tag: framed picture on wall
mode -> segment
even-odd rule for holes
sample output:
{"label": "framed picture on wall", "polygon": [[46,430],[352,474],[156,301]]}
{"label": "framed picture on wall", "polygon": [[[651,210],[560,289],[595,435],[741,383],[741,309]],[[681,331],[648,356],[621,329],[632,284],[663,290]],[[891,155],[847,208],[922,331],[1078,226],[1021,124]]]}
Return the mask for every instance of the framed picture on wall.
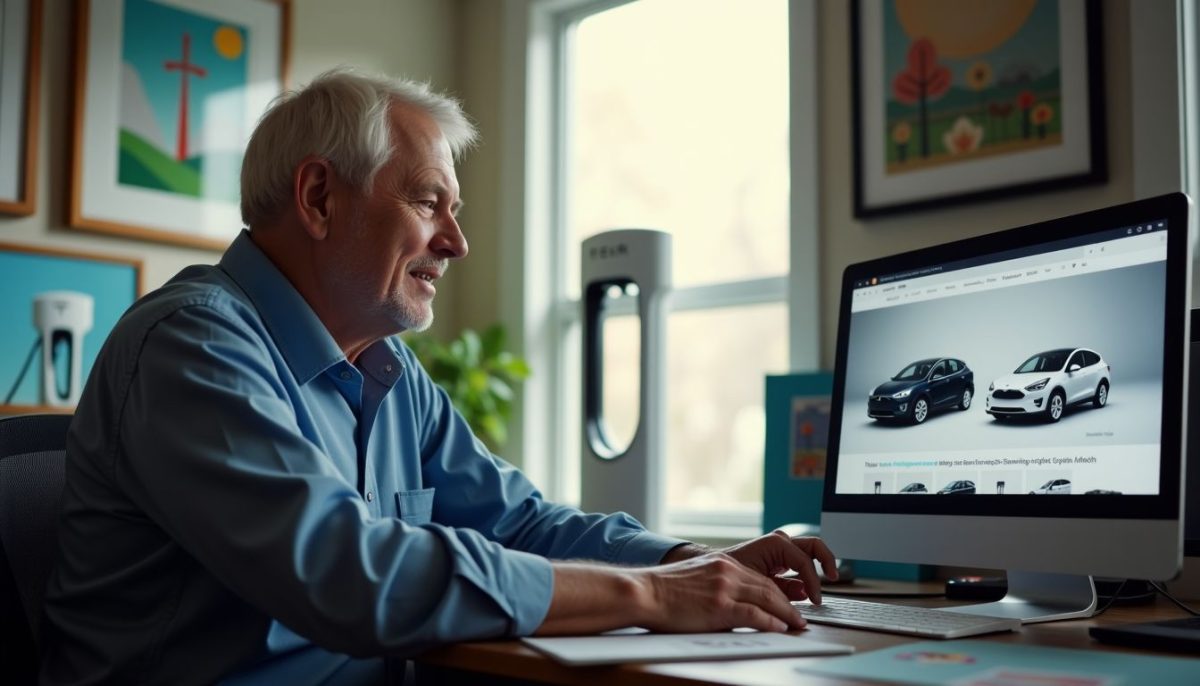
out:
{"label": "framed picture on wall", "polygon": [[30,215],[35,211],[38,116],[40,89],[41,0],[2,0],[0,4],[0,212],[19,215]]}
{"label": "framed picture on wall", "polygon": [[35,412],[72,411],[100,348],[123,313],[142,292],[142,263],[135,259],[6,243],[0,243],[0,274],[5,274],[5,287],[0,290],[0,321],[5,322],[5,335],[0,338],[0,414],[14,414]]}
{"label": "framed picture on wall", "polygon": [[932,0],[854,0],[851,27],[854,126],[855,216],[864,217],[1107,181],[1100,5],[1094,0],[1015,0],[993,3],[949,3]]}
{"label": "framed picture on wall", "polygon": [[223,249],[242,227],[238,205],[241,157],[255,122],[286,81],[289,0],[81,0],[77,6],[75,100],[70,225],[75,228],[213,249]]}

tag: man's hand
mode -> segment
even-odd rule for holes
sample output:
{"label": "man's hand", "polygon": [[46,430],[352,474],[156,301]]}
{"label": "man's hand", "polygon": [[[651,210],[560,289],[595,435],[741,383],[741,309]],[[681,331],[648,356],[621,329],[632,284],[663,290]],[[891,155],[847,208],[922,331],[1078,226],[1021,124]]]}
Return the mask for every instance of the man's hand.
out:
{"label": "man's hand", "polygon": [[740,627],[748,627],[763,631],[801,630],[807,623],[790,604],[787,596],[773,580],[722,552],[714,552],[680,562],[634,571],[649,591],[642,606],[638,625],[657,631],[690,632],[719,631]]}
{"label": "man's hand", "polygon": [[[813,564],[814,559],[819,560],[823,570],[830,580],[837,580],[837,570],[834,555],[821,539],[813,537],[790,537],[782,531],[778,531],[727,548],[723,552],[748,567],[772,579],[790,600],[810,599],[815,604],[820,604],[820,581]],[[796,577],[779,577],[790,570],[796,572]]]}
{"label": "man's hand", "polygon": [[[813,559],[820,560],[823,569],[832,581],[837,579],[836,563],[833,555],[820,538],[808,537],[791,537],[778,530],[773,533],[732,546],[721,551],[747,566],[768,577],[772,577],[783,592],[792,600],[803,600],[810,597],[815,604],[820,604],[820,582],[813,565]],[[668,564],[702,556],[714,552],[707,547],[692,543],[686,543],[670,550],[662,559],[661,564]],[[778,577],[789,571],[796,571],[796,577]]]}
{"label": "man's hand", "polygon": [[[820,560],[832,579],[837,577],[833,555],[820,539],[805,537],[791,538],[779,531],[715,552],[690,543],[668,551],[660,565],[647,568],[626,568],[580,563],[555,563],[555,591],[547,618],[537,632],[541,635],[593,633],[628,626],[640,626],[663,632],[703,632],[748,627],[763,631],[801,630],[807,624],[789,601],[810,598],[819,603],[820,587],[812,559]],[[794,570],[798,576],[785,578],[777,575]]]}

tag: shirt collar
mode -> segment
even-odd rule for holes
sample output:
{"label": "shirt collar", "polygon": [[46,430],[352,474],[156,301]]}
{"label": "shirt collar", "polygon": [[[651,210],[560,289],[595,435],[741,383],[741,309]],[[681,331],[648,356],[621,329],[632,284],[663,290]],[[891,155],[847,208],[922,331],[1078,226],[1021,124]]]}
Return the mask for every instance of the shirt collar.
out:
{"label": "shirt collar", "polygon": [[255,307],[296,379],[303,385],[328,368],[345,358],[344,354],[314,311],[291,283],[251,239],[249,233],[243,229],[222,257],[219,266],[247,295]]}

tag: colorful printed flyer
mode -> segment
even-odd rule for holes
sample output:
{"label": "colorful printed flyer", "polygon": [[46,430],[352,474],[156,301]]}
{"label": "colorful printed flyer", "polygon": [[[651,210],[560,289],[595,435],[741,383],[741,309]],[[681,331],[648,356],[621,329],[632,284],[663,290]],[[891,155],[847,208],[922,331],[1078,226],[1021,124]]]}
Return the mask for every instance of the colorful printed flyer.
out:
{"label": "colorful printed flyer", "polygon": [[1118,684],[1152,684],[1156,686],[1194,686],[1200,682],[1200,660],[1009,644],[989,641],[938,641],[913,643],[847,657],[797,665],[797,671],[847,678],[926,686],[1114,686]]}

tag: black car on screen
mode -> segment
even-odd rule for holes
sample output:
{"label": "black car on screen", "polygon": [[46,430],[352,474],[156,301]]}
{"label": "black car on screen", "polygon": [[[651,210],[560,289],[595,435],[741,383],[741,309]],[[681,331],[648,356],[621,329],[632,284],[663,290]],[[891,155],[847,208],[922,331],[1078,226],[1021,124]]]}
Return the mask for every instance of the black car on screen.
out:
{"label": "black car on screen", "polygon": [[974,395],[973,373],[966,363],[956,358],[930,358],[914,362],[906,366],[888,381],[876,387],[868,397],[868,416],[880,421],[903,421],[913,424],[922,424],[934,410],[953,408],[966,411],[970,406]]}
{"label": "black car on screen", "polygon": [[976,494],[976,487],[974,482],[970,480],[956,480],[949,483],[937,492],[938,495],[945,494],[951,495],[956,494]]}
{"label": "black car on screen", "polygon": [[903,494],[918,493],[928,493],[926,485],[920,482],[913,482],[900,489],[899,493]]}

